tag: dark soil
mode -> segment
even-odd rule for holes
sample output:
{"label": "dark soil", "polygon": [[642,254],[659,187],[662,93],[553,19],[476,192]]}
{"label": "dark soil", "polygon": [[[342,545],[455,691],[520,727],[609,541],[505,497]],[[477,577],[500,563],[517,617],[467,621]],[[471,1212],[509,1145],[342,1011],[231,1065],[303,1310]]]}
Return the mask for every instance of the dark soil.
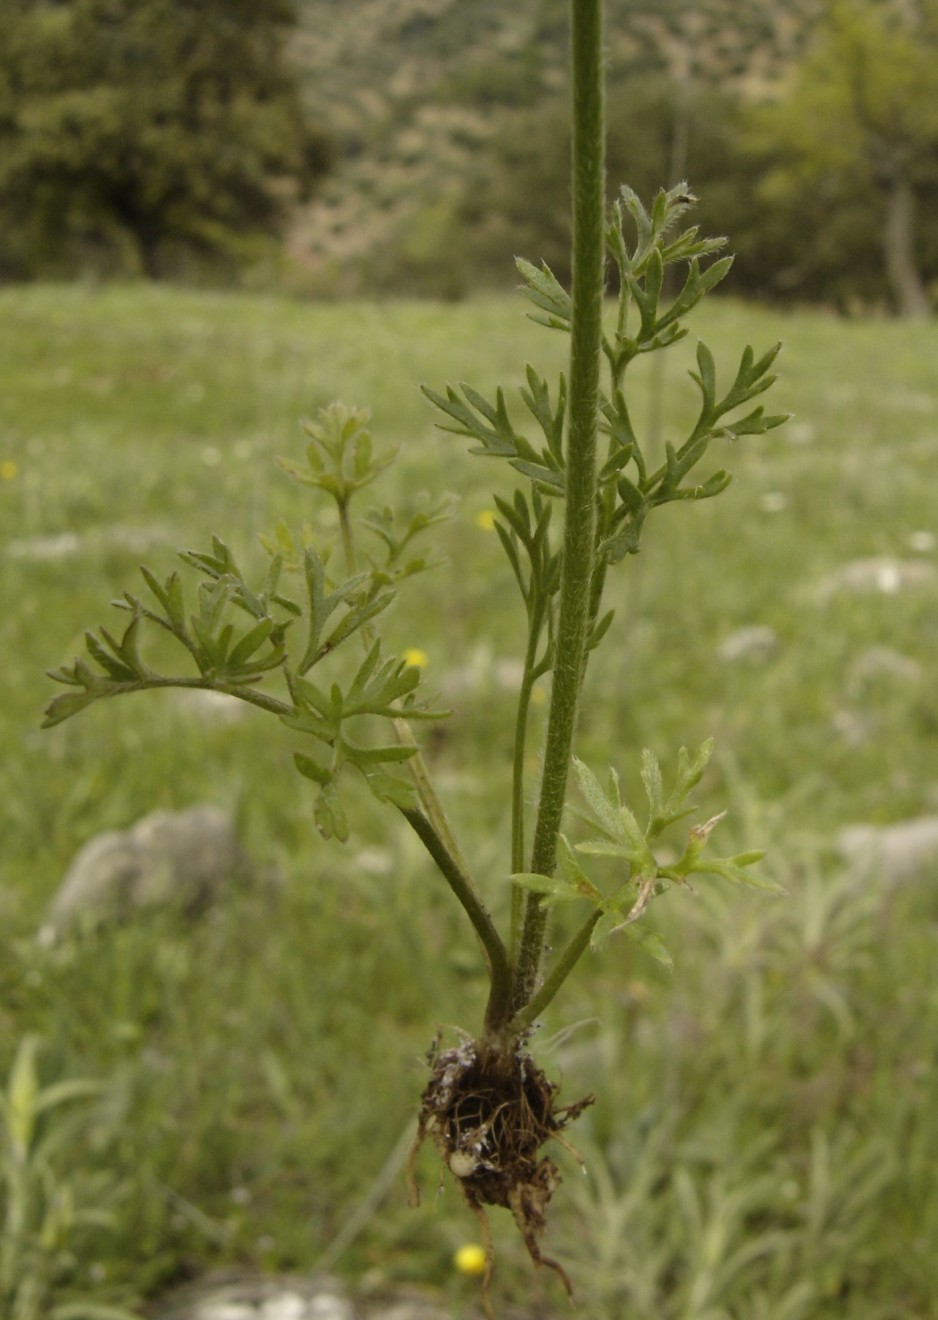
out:
{"label": "dark soil", "polygon": [[[492,1269],[492,1247],[485,1206],[503,1206],[511,1211],[533,1261],[554,1271],[570,1294],[571,1282],[560,1263],[541,1253],[538,1241],[545,1228],[549,1201],[561,1178],[555,1163],[540,1150],[551,1139],[567,1144],[559,1134],[594,1100],[592,1094],[563,1108],[555,1105],[556,1087],[520,1045],[509,1052],[479,1041],[468,1041],[461,1046],[431,1055],[432,1074],[423,1094],[417,1136],[411,1162],[424,1139],[432,1138],[483,1228],[488,1264],[483,1281],[483,1298],[487,1315],[493,1315],[488,1295]],[[411,1195],[416,1200],[416,1187],[410,1177]]]}

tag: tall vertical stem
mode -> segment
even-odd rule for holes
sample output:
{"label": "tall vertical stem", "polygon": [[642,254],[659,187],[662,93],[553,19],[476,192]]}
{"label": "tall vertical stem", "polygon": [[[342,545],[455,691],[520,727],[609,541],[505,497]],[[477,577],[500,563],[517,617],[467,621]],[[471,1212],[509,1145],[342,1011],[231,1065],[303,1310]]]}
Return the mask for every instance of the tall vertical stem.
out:
{"label": "tall vertical stem", "polygon": [[[511,864],[512,875],[525,870],[525,811],[524,788],[526,739],[530,706],[534,685],[544,668],[538,668],[537,653],[544,613],[538,605],[529,623],[529,636],[519,694],[515,730],[512,779],[512,809]],[[512,960],[516,958],[519,944],[523,911],[522,890],[513,885],[511,907],[510,947]]]}
{"label": "tall vertical stem", "polygon": [[[530,870],[547,876],[553,873],[570,764],[589,619],[591,580],[594,560],[598,400],[602,334],[603,275],[605,238],[604,105],[602,54],[602,0],[571,0],[573,163],[573,251],[572,320],[563,561],[551,699],[542,779]],[[537,985],[547,918],[538,894],[526,894],[518,961],[514,971],[512,1006],[516,1012],[528,1003]]]}

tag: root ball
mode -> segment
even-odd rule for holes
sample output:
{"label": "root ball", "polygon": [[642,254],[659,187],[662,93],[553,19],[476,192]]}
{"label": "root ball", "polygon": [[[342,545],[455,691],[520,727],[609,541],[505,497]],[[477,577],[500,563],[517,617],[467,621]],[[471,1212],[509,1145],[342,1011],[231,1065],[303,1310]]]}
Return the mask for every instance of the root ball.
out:
{"label": "root ball", "polygon": [[[482,1041],[468,1041],[458,1047],[442,1051],[431,1058],[432,1073],[422,1097],[417,1136],[411,1161],[424,1140],[431,1137],[473,1211],[483,1218],[485,1206],[501,1206],[510,1209],[533,1262],[554,1269],[569,1293],[571,1284],[560,1264],[541,1253],[538,1243],[546,1225],[547,1207],[561,1176],[554,1162],[540,1151],[549,1139],[561,1140],[559,1133],[595,1099],[591,1095],[563,1108],[555,1104],[557,1088],[520,1045],[508,1051]],[[412,1198],[417,1199],[411,1176]]]}

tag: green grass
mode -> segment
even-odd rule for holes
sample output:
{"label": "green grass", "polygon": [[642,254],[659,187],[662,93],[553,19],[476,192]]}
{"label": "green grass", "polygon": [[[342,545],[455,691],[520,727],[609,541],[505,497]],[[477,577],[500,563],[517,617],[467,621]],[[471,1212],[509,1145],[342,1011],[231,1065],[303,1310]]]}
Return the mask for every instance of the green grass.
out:
{"label": "green grass", "polygon": [[[127,1185],[119,1231],[90,1240],[81,1269],[124,1295],[149,1295],[216,1265],[310,1269],[368,1191],[415,1109],[425,1051],[440,1022],[477,1026],[484,990],[473,946],[449,897],[396,819],[362,798],[345,850],[314,834],[309,787],[293,770],[281,729],[253,711],[236,724],[209,721],[169,695],[126,699],[41,735],[37,723],[53,688],[42,672],[71,658],[112,597],[136,585],[140,558],[168,572],[175,551],[221,533],[245,562],[263,563],[254,532],[317,518],[272,461],[303,446],[297,420],[335,396],[373,408],[376,440],[402,448],[390,481],[399,499],[451,488],[462,500],[443,538],[453,566],[417,581],[387,625],[393,647],[419,646],[454,717],[435,731],[429,753],[447,804],[494,907],[504,912],[511,693],[503,679],[524,638],[495,536],[476,524],[500,473],[436,430],[416,384],[520,382],[525,361],[561,366],[565,340],[526,321],[519,302],[314,306],[270,298],[155,290],[43,288],[0,293],[0,649],[5,674],[0,719],[0,1072],[27,1030],[47,1038],[46,1069],[110,1081],[85,1158],[115,1167]],[[720,456],[737,478],[719,501],[662,511],[611,587],[618,621],[592,672],[580,745],[591,764],[614,763],[637,798],[639,750],[649,744],[667,764],[681,742],[718,741],[701,807],[731,806],[724,840],[770,848],[769,868],[791,893],[779,902],[708,885],[656,915],[677,961],[671,978],[624,946],[585,960],[536,1039],[570,1100],[593,1088],[600,1098],[573,1136],[588,1158],[588,1179],[566,1157],[549,1246],[572,1267],[589,1320],[935,1316],[937,1212],[937,868],[891,897],[845,877],[831,847],[842,824],[893,820],[938,809],[938,588],[935,550],[913,534],[933,530],[938,427],[937,326],[845,322],[716,302],[696,323],[727,374],[744,343],[787,342],[770,408],[795,411],[792,425]],[[43,952],[32,937],[68,860],[87,837],[154,809],[206,799],[237,809],[249,848],[283,883],[234,891],[213,915],[186,928],[171,913]],[[452,1189],[437,1200],[431,1156],[422,1166],[427,1206],[407,1211],[399,1178],[336,1267],[357,1284],[428,1282],[466,1312],[475,1286],[452,1273],[451,1250],[475,1231]],[[667,428],[693,411],[692,344],[673,350],[660,381],[637,375],[633,418]],[[931,569],[930,581],[896,592],[818,594],[823,580],[851,559],[890,555]],[[717,649],[738,627],[771,626],[778,644],[768,656],[726,662]],[[531,1285],[522,1250],[497,1222],[502,1295],[525,1298]],[[78,534],[63,557],[39,557],[35,539]],[[918,666],[902,679],[870,651],[886,647]],[[540,1305],[561,1307],[546,1280]]]}

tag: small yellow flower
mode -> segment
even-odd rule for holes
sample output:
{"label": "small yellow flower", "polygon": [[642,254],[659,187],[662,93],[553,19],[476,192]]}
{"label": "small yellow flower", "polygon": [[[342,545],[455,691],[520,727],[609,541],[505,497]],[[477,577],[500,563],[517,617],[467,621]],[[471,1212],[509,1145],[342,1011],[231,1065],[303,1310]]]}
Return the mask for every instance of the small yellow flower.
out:
{"label": "small yellow flower", "polygon": [[486,1254],[482,1246],[475,1244],[465,1244],[456,1251],[453,1258],[456,1269],[461,1273],[472,1276],[482,1275],[486,1269]]}
{"label": "small yellow flower", "polygon": [[426,652],[418,648],[409,648],[403,652],[403,658],[406,664],[420,668],[425,668],[428,663],[428,656]]}
{"label": "small yellow flower", "polygon": [[477,513],[475,520],[477,526],[481,529],[487,531],[493,530],[495,525],[495,512],[489,509],[485,509]]}
{"label": "small yellow flower", "polygon": [[547,700],[547,692],[543,686],[535,685],[531,692],[531,703],[536,706],[543,705]]}
{"label": "small yellow flower", "polygon": [[17,464],[13,459],[8,459],[0,462],[0,478],[4,481],[12,481],[17,477],[19,469]]}

